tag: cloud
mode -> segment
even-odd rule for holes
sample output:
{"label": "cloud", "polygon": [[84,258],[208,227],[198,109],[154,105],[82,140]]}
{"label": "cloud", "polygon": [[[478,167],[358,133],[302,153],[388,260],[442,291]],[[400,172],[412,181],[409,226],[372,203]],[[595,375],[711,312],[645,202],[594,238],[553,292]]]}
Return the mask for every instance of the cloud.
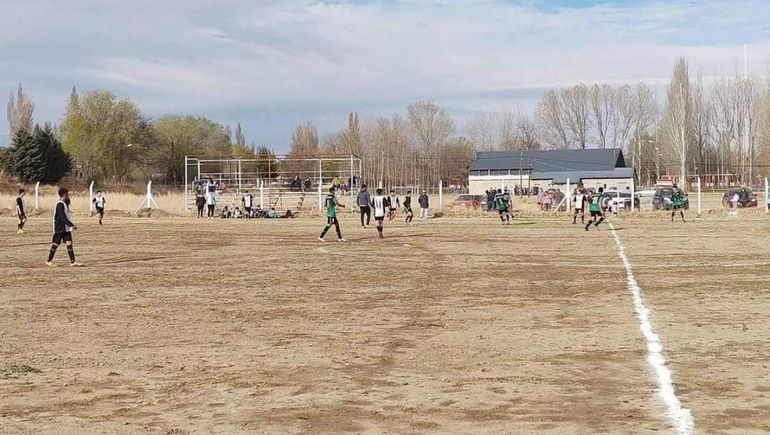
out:
{"label": "cloud", "polygon": [[140,1],[129,2],[86,0],[60,1],[0,2],[0,13],[7,18],[0,31],[0,89],[12,90],[17,82],[23,82],[37,102],[37,119],[59,119],[70,88],[107,88],[138,102],[145,111],[156,116],[167,112],[205,114],[224,122],[243,121],[251,139],[283,149],[290,136],[290,126],[308,119],[317,121],[326,133],[343,123],[346,110],[357,110],[372,116],[386,115],[416,99],[434,99],[458,112],[507,107],[531,107],[543,89],[581,82],[665,82],[675,57],[686,54],[705,75],[732,73],[742,60],[742,43],[751,44],[752,71],[764,72],[770,48],[769,11],[763,0],[732,2],[717,0],[668,2],[599,2],[576,8],[571,1],[351,1],[227,0],[215,3],[200,0]]}

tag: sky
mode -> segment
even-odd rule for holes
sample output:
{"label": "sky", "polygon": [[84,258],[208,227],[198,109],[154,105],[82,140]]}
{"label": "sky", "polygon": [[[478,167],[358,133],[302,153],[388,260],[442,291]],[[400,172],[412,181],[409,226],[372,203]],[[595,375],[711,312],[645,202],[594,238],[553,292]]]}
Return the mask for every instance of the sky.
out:
{"label": "sky", "polygon": [[[70,90],[108,89],[137,103],[146,115],[155,118],[167,114],[192,114],[235,126],[240,121],[248,141],[286,151],[294,126],[311,120],[316,124],[322,137],[344,127],[348,111],[358,111],[363,120],[404,112],[408,105],[420,99],[434,100],[456,117],[460,134],[466,121],[480,111],[532,110],[544,90],[581,83],[645,83],[662,90],[677,56],[687,56],[693,69],[707,78],[732,74],[743,69],[743,44],[748,46],[750,73],[765,74],[770,70],[770,9],[767,0],[627,1],[529,0],[163,0],[0,0],[0,92],[11,93],[20,82],[35,102],[35,122],[60,122]],[[5,115],[0,124],[0,144],[8,141]]]}

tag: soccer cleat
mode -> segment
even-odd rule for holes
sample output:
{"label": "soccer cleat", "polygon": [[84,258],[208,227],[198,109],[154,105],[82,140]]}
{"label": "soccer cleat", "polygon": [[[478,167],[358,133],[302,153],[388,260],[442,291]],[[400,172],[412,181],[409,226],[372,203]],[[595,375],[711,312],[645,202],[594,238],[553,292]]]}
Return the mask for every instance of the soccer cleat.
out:
{"label": "soccer cleat", "polygon": [[82,267],[85,265],[81,263],[77,262],[72,262],[70,263],[70,267]]}
{"label": "soccer cleat", "polygon": [[324,238],[320,237],[317,239],[321,242],[325,242]]}
{"label": "soccer cleat", "polygon": [[346,239],[345,238],[342,238],[338,239],[338,242],[346,242]]}
{"label": "soccer cleat", "polygon": [[46,261],[48,262],[45,263],[47,267],[52,268],[58,267],[55,263],[51,262]]}

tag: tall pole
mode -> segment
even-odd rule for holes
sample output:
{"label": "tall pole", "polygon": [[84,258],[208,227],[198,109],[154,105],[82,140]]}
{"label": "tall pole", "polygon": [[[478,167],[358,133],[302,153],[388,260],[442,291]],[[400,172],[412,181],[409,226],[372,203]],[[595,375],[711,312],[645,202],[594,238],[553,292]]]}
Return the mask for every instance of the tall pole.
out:
{"label": "tall pole", "polygon": [[697,215],[700,216],[701,214],[701,179],[700,175],[698,175],[697,182],[697,189],[698,199],[697,203],[698,211]]}
{"label": "tall pole", "polygon": [[764,180],[765,182],[765,193],[766,213],[770,210],[770,186],[768,183],[768,179],[766,176]]}
{"label": "tall pole", "polygon": [[[35,186],[35,209],[38,210],[39,208],[39,190],[40,182],[38,181]],[[91,201],[93,200],[89,199],[89,203],[93,202]]]}
{"label": "tall pole", "polygon": [[569,176],[566,181],[567,200],[567,204],[566,207],[568,212],[571,211],[571,205],[572,199],[570,181]]}
{"label": "tall pole", "polygon": [[440,179],[438,184],[439,200],[439,208],[442,212],[443,210],[443,181],[441,180]]}
{"label": "tall pole", "polygon": [[523,190],[523,180],[522,167],[523,151],[520,151],[520,160],[519,169],[520,181],[519,188]]}
{"label": "tall pole", "polygon": [[95,212],[93,200],[94,198],[94,181],[92,180],[89,186],[89,210],[92,215]]}
{"label": "tall pole", "polygon": [[187,186],[188,178],[188,158],[186,155],[184,158],[184,166],[185,164],[184,175],[183,185],[184,191],[184,206],[185,212],[189,211],[188,204],[188,184]]}

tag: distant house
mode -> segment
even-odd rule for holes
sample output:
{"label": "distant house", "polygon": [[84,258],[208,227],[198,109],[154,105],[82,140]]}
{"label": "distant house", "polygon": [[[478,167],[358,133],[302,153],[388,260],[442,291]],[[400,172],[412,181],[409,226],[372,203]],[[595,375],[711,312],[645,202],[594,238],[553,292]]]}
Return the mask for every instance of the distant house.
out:
{"label": "distant house", "polygon": [[634,169],[626,166],[622,151],[618,149],[588,149],[580,150],[517,151],[478,152],[469,169],[469,194],[482,194],[490,188],[506,187],[513,190],[517,186],[524,189],[537,187],[542,188],[556,187],[564,188],[569,180],[571,187],[580,184],[587,188],[603,187],[608,188],[617,188],[623,191],[631,189],[634,182]]}

